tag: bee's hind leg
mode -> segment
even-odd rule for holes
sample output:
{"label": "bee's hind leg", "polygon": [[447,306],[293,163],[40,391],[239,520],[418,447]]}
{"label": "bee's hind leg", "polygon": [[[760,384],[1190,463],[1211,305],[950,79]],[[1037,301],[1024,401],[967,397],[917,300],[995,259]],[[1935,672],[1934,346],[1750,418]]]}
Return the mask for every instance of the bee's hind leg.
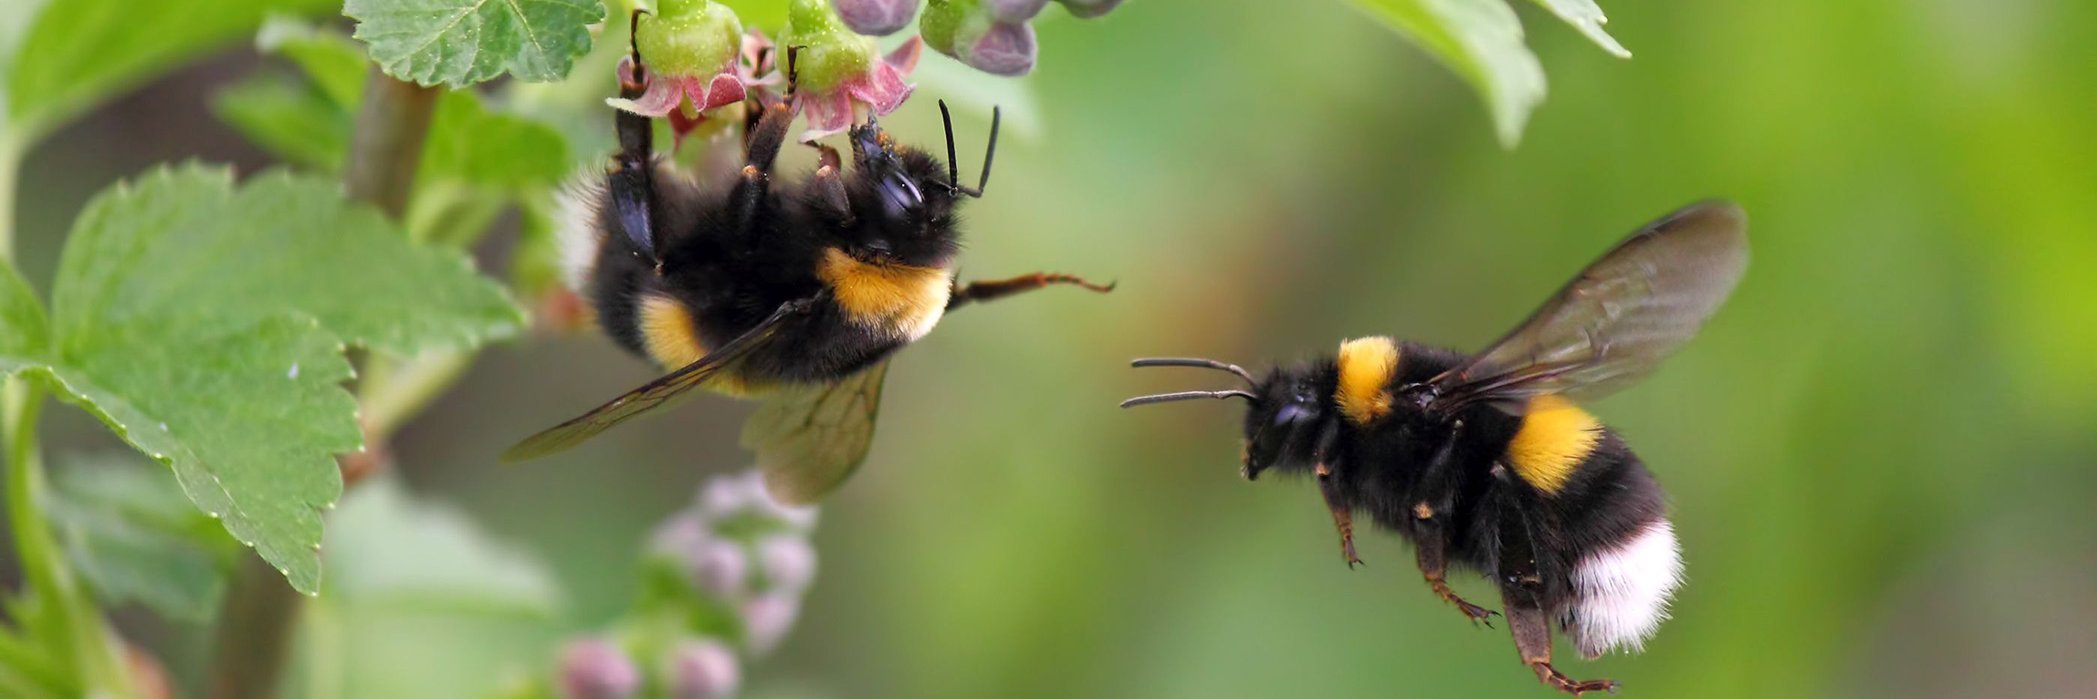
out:
{"label": "bee's hind leg", "polygon": [[974,281],[967,284],[953,284],[946,310],[952,310],[971,302],[985,302],[1054,285],[1073,285],[1099,293],[1112,292],[1116,283],[1096,284],[1076,275],[1038,272],[1006,279]]}
{"label": "bee's hind leg", "polygon": [[1502,589],[1507,621],[1522,661],[1533,670],[1541,682],[1557,690],[1577,697],[1583,693],[1600,691],[1614,693],[1619,685],[1613,679],[1572,680],[1553,666],[1549,615],[1543,605],[1543,582],[1539,574],[1526,516],[1516,509],[1509,509],[1500,531],[1498,582]]}

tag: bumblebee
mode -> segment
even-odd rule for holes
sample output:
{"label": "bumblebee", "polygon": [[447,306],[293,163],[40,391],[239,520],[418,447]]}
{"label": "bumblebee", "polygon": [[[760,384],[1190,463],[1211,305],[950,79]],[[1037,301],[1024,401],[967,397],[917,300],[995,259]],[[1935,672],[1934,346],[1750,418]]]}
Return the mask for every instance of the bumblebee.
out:
{"label": "bumblebee", "polygon": [[[794,52],[789,48],[785,99],[755,92],[747,104],[743,167],[731,177],[710,184],[686,175],[652,152],[652,120],[621,110],[615,122],[619,148],[603,174],[569,189],[563,235],[571,286],[589,303],[602,330],[624,348],[671,369],[670,373],[518,444],[504,454],[505,460],[531,459],[570,448],[625,420],[660,408],[695,388],[767,400],[744,427],[741,441],[756,452],[772,496],[788,503],[809,503],[836,487],[868,453],[888,360],[896,350],[927,335],[949,310],[1060,283],[1102,292],[1112,289],[1072,275],[1039,273],[1001,280],[957,284],[954,268],[961,237],[956,211],[963,198],[980,198],[990,174],[999,123],[995,111],[981,174],[975,187],[959,185],[950,115],[940,104],[947,135],[947,162],[897,142],[871,118],[849,131],[853,167],[846,170],[836,150],[815,142],[819,166],[805,181],[774,181],[774,163],[796,114]],[[649,78],[636,47],[620,75],[622,97],[639,97]]]}
{"label": "bumblebee", "polygon": [[1511,332],[1475,355],[1379,336],[1347,340],[1331,355],[1257,377],[1238,366],[1207,359],[1139,359],[1133,366],[1193,366],[1232,372],[1249,386],[1245,389],[1172,393],[1131,398],[1123,406],[1212,398],[1245,400],[1243,474],[1250,481],[1269,469],[1311,474],[1334,521],[1344,561],[1356,566],[1352,516],[1359,511],[1413,543],[1419,568],[1432,591],[1473,621],[1488,624],[1496,612],[1458,597],[1446,581],[1451,564],[1484,572],[1499,587],[1508,625],[1523,660],[1547,686],[1572,694],[1617,688],[1614,680],[1572,680],[1552,666],[1551,625],[1554,621],[1587,659],[1611,650],[1638,651],[1666,616],[1669,599],[1682,580],[1682,561],[1659,484],[1621,437],[1577,404],[1640,378],[1693,336],[1732,291],[1748,262],[1745,214],[1730,202],[1705,202],[1686,207],[1645,226],[1595,261]]}

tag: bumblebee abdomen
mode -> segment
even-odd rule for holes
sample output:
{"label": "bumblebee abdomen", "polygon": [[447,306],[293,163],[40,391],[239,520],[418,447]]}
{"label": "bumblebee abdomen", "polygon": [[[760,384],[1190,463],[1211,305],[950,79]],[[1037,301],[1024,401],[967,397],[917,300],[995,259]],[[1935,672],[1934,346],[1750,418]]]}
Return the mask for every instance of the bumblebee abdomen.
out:
{"label": "bumblebee abdomen", "polygon": [[[1666,516],[1665,496],[1650,472],[1619,437],[1598,425],[1581,429],[1588,437],[1572,436],[1570,426],[1555,451],[1536,444],[1533,459],[1557,458],[1570,454],[1572,447],[1584,447],[1586,453],[1570,467],[1554,489],[1535,502],[1554,512],[1547,519],[1557,531],[1547,540],[1556,542],[1562,599],[1553,607],[1581,653],[1591,658],[1611,650],[1638,651],[1666,617],[1671,596],[1682,580],[1683,566],[1677,539]],[[1567,415],[1549,419],[1573,422]],[[1516,452],[1510,444],[1510,462]]]}

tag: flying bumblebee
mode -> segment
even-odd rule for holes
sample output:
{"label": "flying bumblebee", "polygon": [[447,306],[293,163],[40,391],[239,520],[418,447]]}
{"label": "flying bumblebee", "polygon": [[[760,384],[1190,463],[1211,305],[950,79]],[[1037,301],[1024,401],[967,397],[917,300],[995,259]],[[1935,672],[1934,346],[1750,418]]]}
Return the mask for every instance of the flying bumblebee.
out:
{"label": "flying bumblebee", "polygon": [[1140,359],[1133,366],[1194,366],[1229,371],[1250,385],[1244,390],[1194,391],[1131,398],[1122,407],[1192,399],[1245,399],[1243,477],[1252,480],[1268,469],[1312,474],[1335,523],[1342,555],[1350,567],[1360,562],[1353,544],[1352,514],[1360,511],[1415,545],[1418,565],[1433,592],[1477,623],[1497,613],[1458,597],[1445,580],[1451,563],[1484,572],[1497,584],[1520,657],[1545,684],[1570,694],[1616,688],[1614,680],[1574,681],[1552,666],[1550,626],[1554,620],[1590,660],[1611,649],[1636,651],[1659,626],[1682,575],[1681,558],[1659,485],[1619,436],[1573,401],[1600,396],[1639,378],[1691,338],[1727,297],[1745,270],[1748,257],[1744,213],[1731,203],[1704,201],[1650,223],[1595,261],[1513,331],[1474,356],[1380,336],[1348,340],[1333,355],[1256,377],[1238,366],[1207,359]]}
{"label": "flying bumblebee", "polygon": [[[563,237],[572,286],[590,304],[602,329],[620,345],[673,371],[509,449],[504,460],[524,460],[568,449],[621,422],[666,405],[695,388],[767,399],[745,426],[741,441],[756,452],[772,496],[788,503],[809,503],[835,487],[864,459],[870,444],[887,360],[897,349],[926,335],[945,313],[963,305],[1065,283],[1104,293],[1112,288],[1069,275],[1043,273],[958,285],[953,271],[961,237],[955,212],[962,197],[979,198],[989,178],[999,125],[995,110],[981,175],[975,188],[958,184],[951,120],[941,103],[947,138],[947,162],[893,140],[872,118],[849,130],[854,166],[847,171],[835,150],[817,143],[819,168],[804,182],[774,181],[773,165],[797,112],[792,48],[785,99],[753,92],[744,138],[745,164],[736,175],[709,185],[677,171],[653,153],[651,119],[621,110],[614,123],[620,146],[603,175],[571,188]],[[650,79],[636,47],[620,75],[622,97],[639,97]]]}

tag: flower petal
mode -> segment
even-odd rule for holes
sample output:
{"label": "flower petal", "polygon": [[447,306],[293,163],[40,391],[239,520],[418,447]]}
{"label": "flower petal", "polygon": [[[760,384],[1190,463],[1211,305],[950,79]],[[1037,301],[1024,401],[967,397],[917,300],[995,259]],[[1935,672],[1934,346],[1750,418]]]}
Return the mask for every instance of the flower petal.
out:
{"label": "flower petal", "polygon": [[620,110],[649,117],[662,117],[674,111],[687,93],[681,79],[664,79],[651,74],[646,76],[647,84],[642,96],[633,99],[617,98],[607,99],[606,103]]}
{"label": "flower petal", "polygon": [[806,118],[807,128],[803,133],[800,140],[806,143],[843,131],[850,127],[855,116],[852,97],[843,89],[820,95],[808,92],[799,93],[796,98]]}
{"label": "flower petal", "polygon": [[711,80],[703,83],[695,78],[685,85],[685,90],[698,110],[702,113],[723,106],[742,101],[746,95],[745,86],[741,79],[730,71],[713,76]]}

